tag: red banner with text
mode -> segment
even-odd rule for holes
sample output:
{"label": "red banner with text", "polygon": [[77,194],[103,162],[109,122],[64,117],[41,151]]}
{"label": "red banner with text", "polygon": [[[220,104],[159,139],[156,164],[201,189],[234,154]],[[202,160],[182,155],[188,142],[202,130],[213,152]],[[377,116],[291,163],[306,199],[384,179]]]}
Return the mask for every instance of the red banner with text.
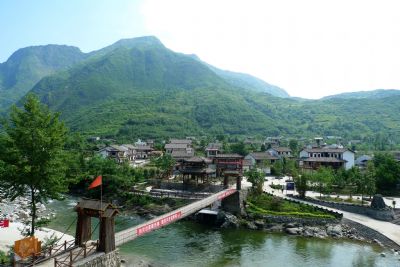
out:
{"label": "red banner with text", "polygon": [[223,192],[219,195],[218,196],[218,200],[221,200],[234,193],[238,190],[235,189],[229,189]]}
{"label": "red banner with text", "polygon": [[136,229],[136,233],[138,237],[139,236],[159,228],[175,221],[182,217],[182,212],[180,211],[176,212],[176,213],[169,215],[154,222],[149,223],[141,227]]}

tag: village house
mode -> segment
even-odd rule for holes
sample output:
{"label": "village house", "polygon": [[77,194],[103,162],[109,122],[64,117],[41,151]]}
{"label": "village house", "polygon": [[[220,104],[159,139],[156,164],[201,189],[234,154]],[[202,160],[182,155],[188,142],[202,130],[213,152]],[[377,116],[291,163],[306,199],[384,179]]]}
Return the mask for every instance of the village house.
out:
{"label": "village house", "polygon": [[315,147],[310,147],[305,148],[300,152],[299,159],[299,165],[302,169],[309,170],[315,170],[321,167],[321,166],[328,167],[335,169],[343,168],[347,170],[354,166],[354,152],[348,149],[341,146],[335,145],[329,145],[331,146]]}
{"label": "village house", "polygon": [[368,162],[373,160],[374,159],[370,156],[366,155],[362,155],[358,157],[355,161],[355,165],[362,169],[367,167]]}
{"label": "village house", "polygon": [[191,147],[192,145],[192,140],[190,139],[170,139],[170,144],[185,144]]}
{"label": "village house", "polygon": [[276,146],[266,150],[272,155],[281,158],[283,157],[288,158],[292,157],[292,150],[290,148],[286,147],[276,147]]}
{"label": "village house", "polygon": [[265,141],[264,140],[264,145],[268,147],[276,146],[280,146],[281,141],[281,137],[267,137]]}
{"label": "village house", "polygon": [[280,157],[271,153],[267,151],[268,152],[254,152],[250,153],[244,158],[245,160],[250,162],[250,164],[251,164],[249,168],[257,168],[261,169],[264,173],[269,174],[271,173],[271,165],[273,165],[276,161],[280,160]]}
{"label": "village house", "polygon": [[127,149],[128,149],[127,157],[127,161],[128,160],[132,162],[135,160],[136,156],[136,150],[135,146],[134,146],[131,144],[124,144],[120,146],[123,147]]}
{"label": "village house", "polygon": [[221,153],[222,153],[223,150],[222,149],[223,145],[220,143],[209,143],[207,147],[205,149],[206,154],[208,158],[212,158]]}
{"label": "village house", "polygon": [[183,151],[192,150],[192,148],[186,144],[181,144],[169,143],[164,146],[166,154],[171,154],[175,151]]}
{"label": "village house", "polygon": [[176,161],[180,161],[184,159],[188,159],[194,156],[194,150],[192,147],[192,140],[184,139],[171,139],[169,143],[164,146],[166,154],[171,155]]}
{"label": "village house", "polygon": [[136,155],[136,159],[146,159],[150,157],[151,155],[151,151],[152,153],[154,149],[148,145],[144,145],[142,146],[135,146]]}
{"label": "village house", "polygon": [[101,151],[97,152],[104,158],[109,158],[114,160],[118,163],[122,163],[125,161],[129,161],[129,157],[130,157],[129,153],[129,149],[123,146],[115,145],[110,145],[99,150]]}
{"label": "village house", "polygon": [[154,148],[155,142],[153,139],[147,139],[146,142],[149,147]]}

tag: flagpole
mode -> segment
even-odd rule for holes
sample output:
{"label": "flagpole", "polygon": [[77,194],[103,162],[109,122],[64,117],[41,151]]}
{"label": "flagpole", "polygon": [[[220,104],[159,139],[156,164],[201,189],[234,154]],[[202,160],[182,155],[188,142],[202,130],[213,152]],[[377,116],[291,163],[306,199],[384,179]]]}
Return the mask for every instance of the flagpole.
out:
{"label": "flagpole", "polygon": [[101,211],[102,209],[102,182],[101,184]]}

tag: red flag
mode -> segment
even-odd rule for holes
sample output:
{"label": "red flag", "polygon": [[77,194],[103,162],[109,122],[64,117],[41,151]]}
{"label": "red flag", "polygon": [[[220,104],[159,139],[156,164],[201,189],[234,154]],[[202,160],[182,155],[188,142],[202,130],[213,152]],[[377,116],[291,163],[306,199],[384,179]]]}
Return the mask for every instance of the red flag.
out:
{"label": "red flag", "polygon": [[89,189],[95,188],[96,187],[102,185],[102,177],[100,174],[90,185],[88,188]]}
{"label": "red flag", "polygon": [[9,226],[9,220],[7,219],[3,219],[5,220],[0,220],[0,228],[10,227]]}

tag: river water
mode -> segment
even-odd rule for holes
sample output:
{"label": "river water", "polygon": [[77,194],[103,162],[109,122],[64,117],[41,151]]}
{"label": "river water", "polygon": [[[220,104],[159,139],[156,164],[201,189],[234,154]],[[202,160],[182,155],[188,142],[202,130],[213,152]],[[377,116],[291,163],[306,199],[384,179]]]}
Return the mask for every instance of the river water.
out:
{"label": "river water", "polygon": [[[348,266],[365,267],[400,267],[400,256],[376,246],[349,240],[307,238],[242,229],[219,229],[189,221],[180,221],[145,235],[120,247],[121,257],[125,259],[128,264],[138,257],[150,261],[171,266],[248,266],[295,267],[322,267],[327,266],[344,267]],[[75,202],[71,199],[63,201],[55,201],[48,206],[59,214],[49,227],[63,232],[70,225],[69,234],[73,235],[75,230],[73,207]],[[137,216],[119,216],[116,222],[116,230],[118,231],[146,220]],[[93,229],[97,224],[96,220],[93,220]],[[383,251],[387,257],[379,256]]]}

